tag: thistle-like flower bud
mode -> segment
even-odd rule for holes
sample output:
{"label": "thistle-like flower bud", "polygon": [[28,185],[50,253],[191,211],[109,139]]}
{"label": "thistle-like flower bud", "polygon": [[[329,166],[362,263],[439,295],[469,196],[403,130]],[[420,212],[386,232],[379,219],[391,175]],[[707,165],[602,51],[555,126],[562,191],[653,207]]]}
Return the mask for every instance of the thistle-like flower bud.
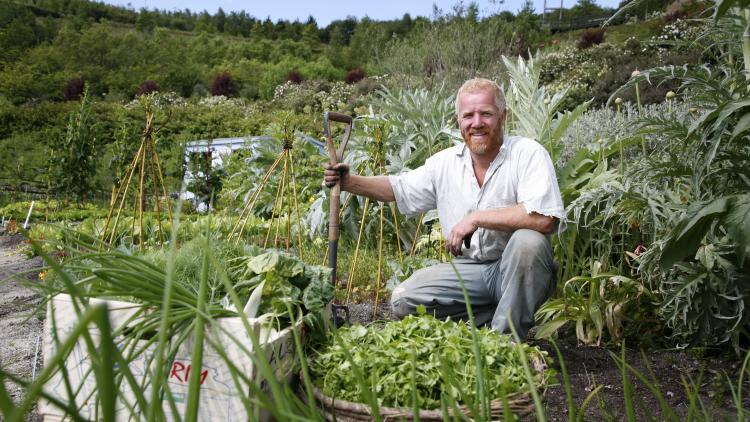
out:
{"label": "thistle-like flower bud", "polygon": [[640,71],[637,69],[635,70],[631,73],[631,78],[632,78],[636,77],[640,75]]}
{"label": "thistle-like flower bud", "polygon": [[621,97],[617,97],[614,102],[615,102],[616,105],[618,105],[622,104],[623,101]]}
{"label": "thistle-like flower bud", "polygon": [[669,100],[673,99],[674,98],[676,94],[672,91],[671,90],[666,93],[666,99]]}

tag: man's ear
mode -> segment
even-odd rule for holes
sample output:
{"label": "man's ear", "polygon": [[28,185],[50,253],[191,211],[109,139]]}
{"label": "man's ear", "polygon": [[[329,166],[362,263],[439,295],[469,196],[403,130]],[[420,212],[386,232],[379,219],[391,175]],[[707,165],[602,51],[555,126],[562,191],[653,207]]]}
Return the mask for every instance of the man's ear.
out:
{"label": "man's ear", "polygon": [[500,110],[499,122],[504,124],[507,116],[507,107]]}

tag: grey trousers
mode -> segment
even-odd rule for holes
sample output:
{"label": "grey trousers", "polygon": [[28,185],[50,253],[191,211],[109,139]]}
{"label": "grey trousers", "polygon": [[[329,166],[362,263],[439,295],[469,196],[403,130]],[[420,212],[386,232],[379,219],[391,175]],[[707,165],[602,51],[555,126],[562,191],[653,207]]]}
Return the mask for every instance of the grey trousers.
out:
{"label": "grey trousers", "polygon": [[460,274],[464,282],[477,327],[489,324],[494,329],[502,333],[510,333],[511,322],[522,340],[534,323],[534,314],[541,304],[553,293],[555,285],[555,272],[551,244],[546,236],[534,230],[521,229],[513,233],[500,259],[494,261],[480,262],[459,257],[453,260],[456,269],[449,263],[443,263],[418,270],[409,278],[397,286],[392,293],[391,305],[394,315],[400,318],[417,313],[417,306],[424,305],[428,312],[441,319],[450,316],[452,320],[468,320],[466,303],[456,271]]}

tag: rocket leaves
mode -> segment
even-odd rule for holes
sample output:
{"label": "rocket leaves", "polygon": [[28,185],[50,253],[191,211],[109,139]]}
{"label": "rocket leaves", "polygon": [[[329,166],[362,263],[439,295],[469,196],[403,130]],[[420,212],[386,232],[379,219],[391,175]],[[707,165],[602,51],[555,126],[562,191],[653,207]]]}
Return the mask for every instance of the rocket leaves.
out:
{"label": "rocket leaves", "polygon": [[[417,407],[423,409],[440,408],[442,395],[460,403],[477,403],[476,389],[465,387],[476,385],[477,375],[470,327],[461,322],[441,321],[429,315],[407,317],[402,320],[364,327],[358,325],[338,330],[337,334],[331,336],[329,346],[318,354],[312,362],[311,368],[316,386],[329,396],[356,402],[367,402],[361,380],[357,379],[356,373],[369,374],[374,383],[370,388],[377,395],[380,406],[390,407],[413,407],[413,396],[417,398]],[[491,398],[529,391],[521,359],[524,355],[538,362],[543,361],[544,353],[529,345],[512,343],[510,337],[486,328],[477,331],[485,388]],[[535,373],[535,384],[545,384],[551,375],[550,370]]]}

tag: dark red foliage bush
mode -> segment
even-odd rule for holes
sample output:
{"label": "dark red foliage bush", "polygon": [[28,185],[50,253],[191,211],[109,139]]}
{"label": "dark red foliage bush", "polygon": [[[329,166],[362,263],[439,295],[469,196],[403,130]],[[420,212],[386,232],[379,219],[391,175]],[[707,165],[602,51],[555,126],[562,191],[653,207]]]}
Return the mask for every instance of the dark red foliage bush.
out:
{"label": "dark red foliage bush", "polygon": [[155,92],[159,92],[160,90],[159,84],[152,80],[147,80],[143,82],[139,88],[137,95],[138,96],[146,95]]}
{"label": "dark red foliage bush", "polygon": [[594,45],[601,44],[604,40],[605,28],[588,28],[582,33],[577,45],[578,49],[585,49],[590,47]]}
{"label": "dark red foliage bush", "polygon": [[298,71],[294,70],[292,70],[287,73],[285,77],[285,82],[290,82],[294,84],[299,84],[304,80],[302,76]]}
{"label": "dark red foliage bush", "polygon": [[673,22],[678,20],[685,19],[689,16],[688,15],[687,11],[683,10],[678,10],[670,11],[668,10],[665,14],[663,18],[664,22],[667,23]]}
{"label": "dark red foliage bush", "polygon": [[66,101],[70,101],[79,100],[83,94],[85,87],[85,80],[81,77],[70,78],[63,88],[63,97]]}
{"label": "dark red foliage bush", "polygon": [[211,94],[215,96],[222,95],[228,97],[235,97],[238,93],[238,89],[237,85],[234,81],[229,73],[225,71],[217,75],[214,79],[211,86]]}
{"label": "dark red foliage bush", "polygon": [[354,68],[356,69],[349,70],[346,75],[345,77],[345,81],[347,84],[351,84],[356,83],[365,78],[365,72],[358,68]]}

